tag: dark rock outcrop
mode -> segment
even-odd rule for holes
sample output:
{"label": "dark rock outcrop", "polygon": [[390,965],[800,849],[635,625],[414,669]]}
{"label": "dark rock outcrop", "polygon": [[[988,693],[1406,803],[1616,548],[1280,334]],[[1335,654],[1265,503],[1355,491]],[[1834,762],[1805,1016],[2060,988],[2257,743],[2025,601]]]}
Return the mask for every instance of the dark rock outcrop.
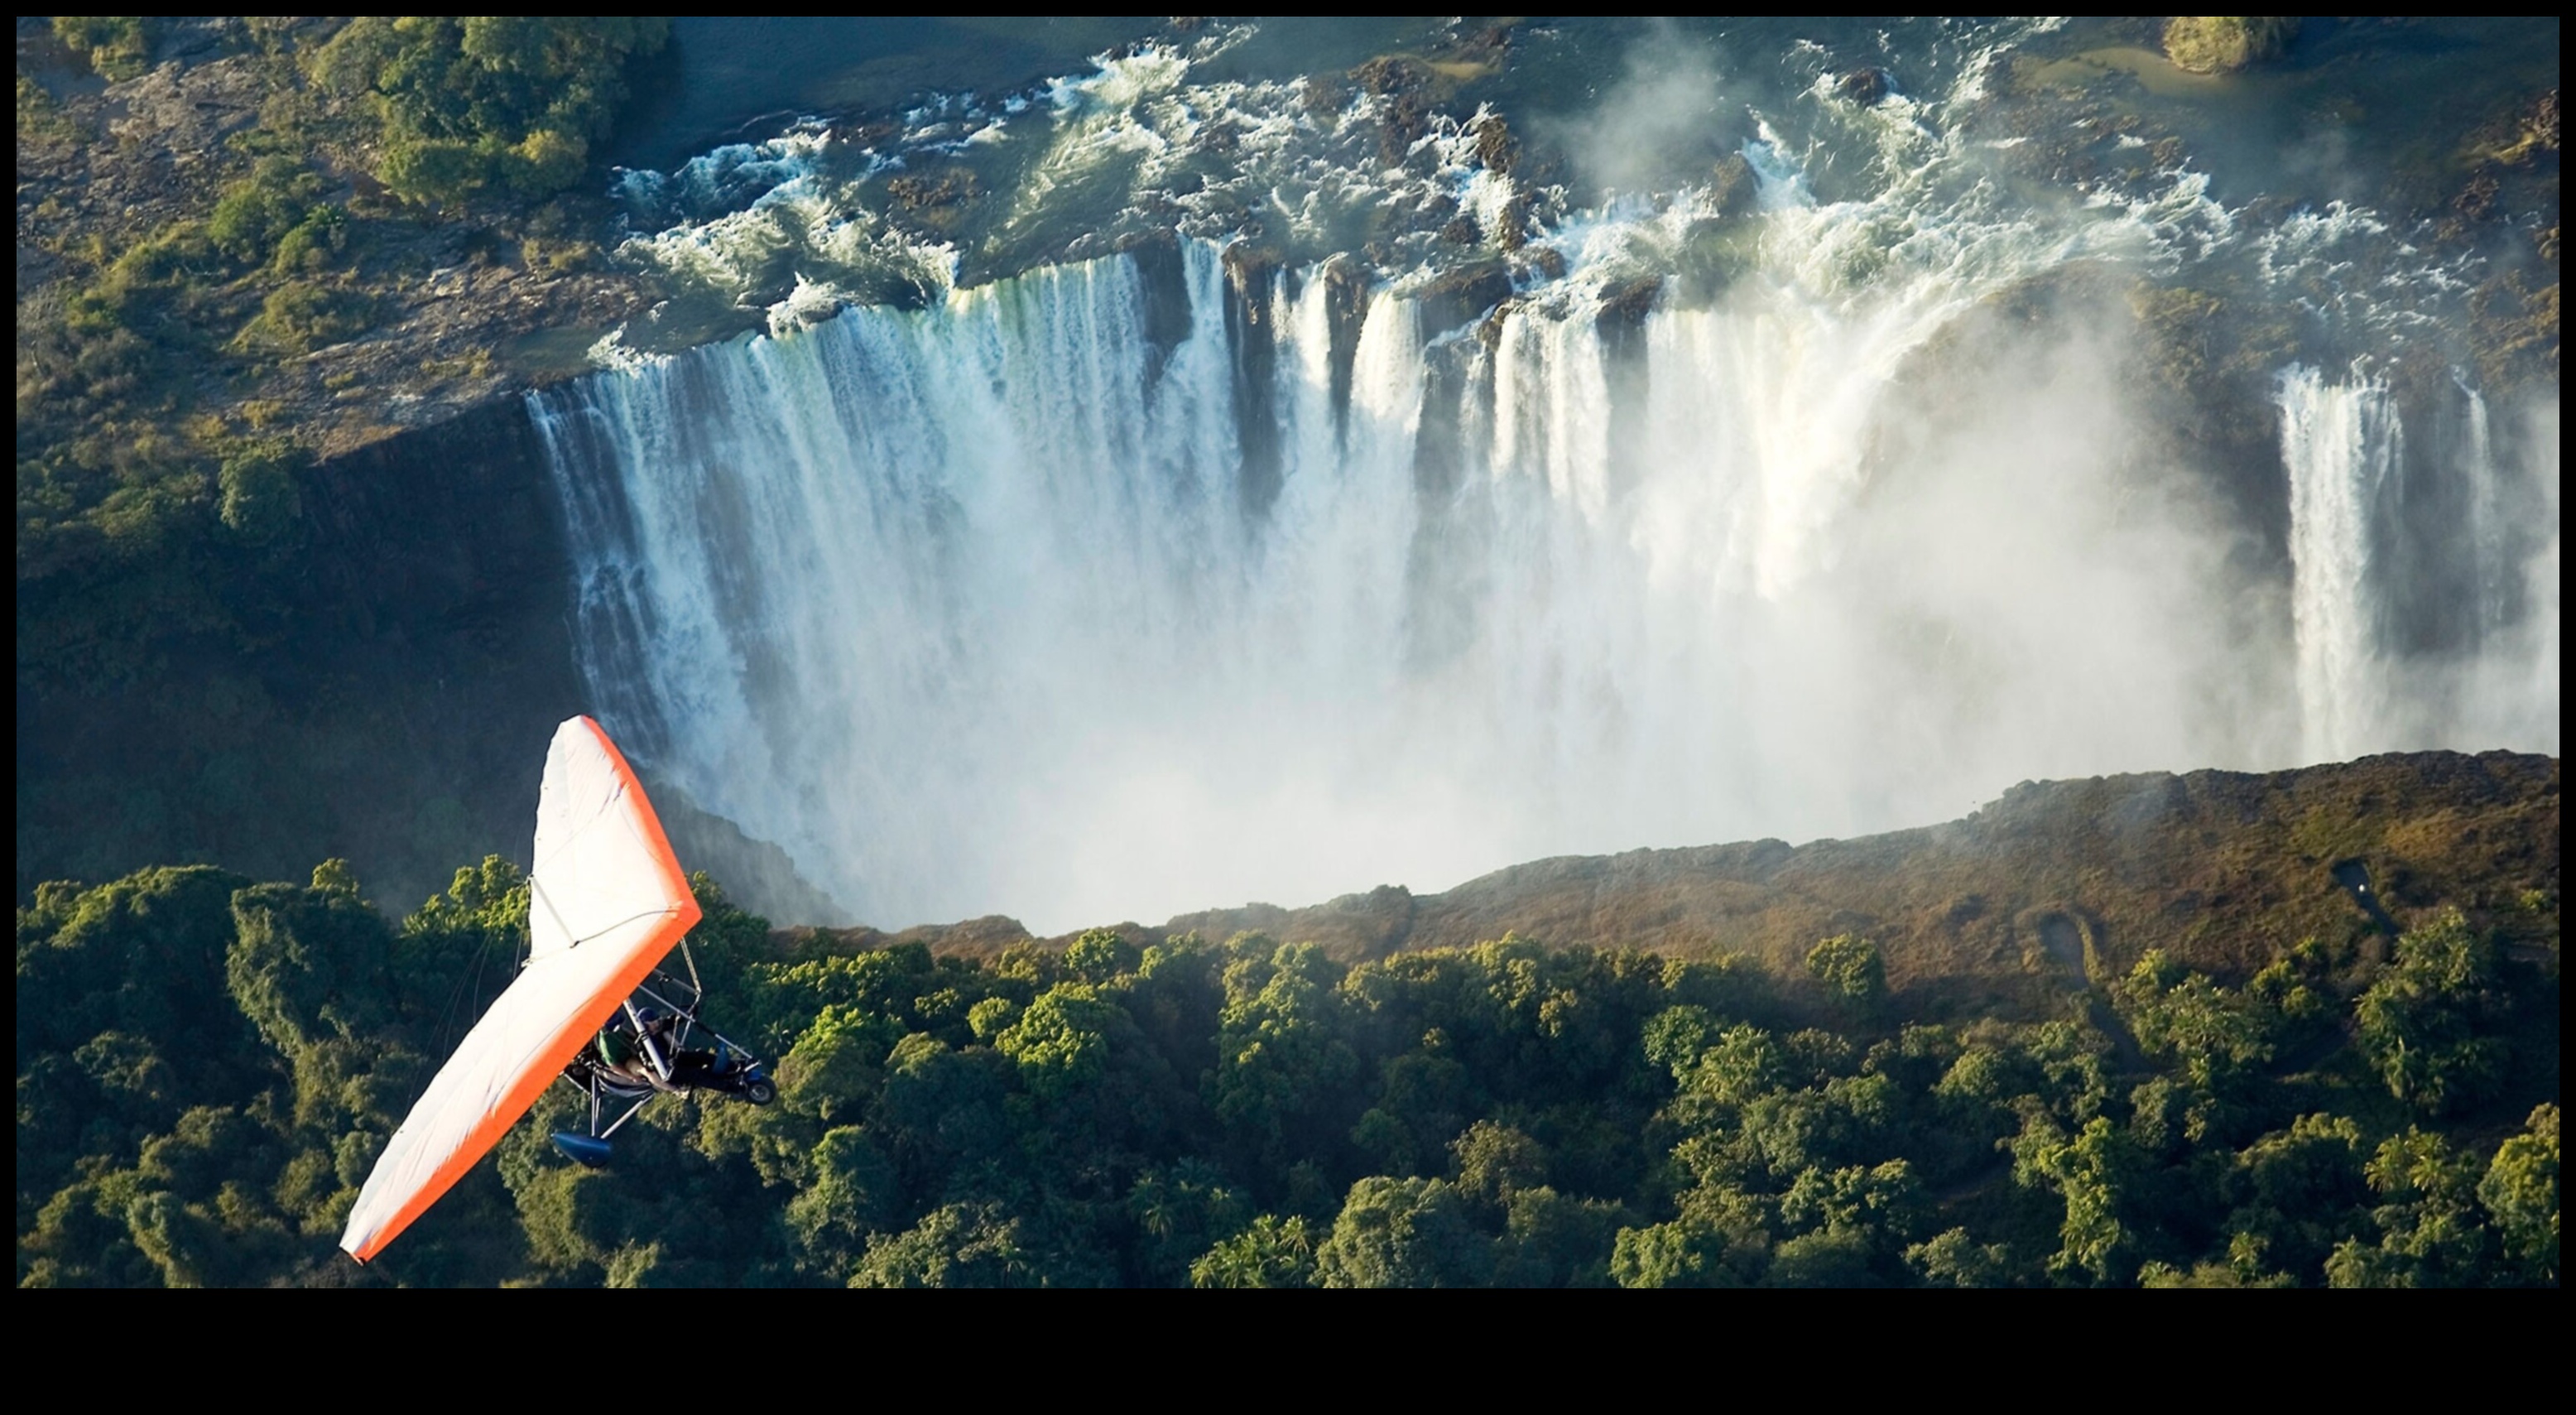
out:
{"label": "dark rock outcrop", "polygon": [[1845,100],[1864,107],[1876,106],[1895,92],[1893,82],[1887,71],[1876,66],[1862,66],[1844,74],[1836,81],[1835,92]]}
{"label": "dark rock outcrop", "polygon": [[1710,181],[1710,199],[1715,215],[1722,219],[1732,219],[1752,214],[1756,210],[1758,198],[1758,181],[1748,159],[1740,153],[1730,153],[1716,163]]}
{"label": "dark rock outcrop", "polygon": [[1441,275],[1416,292],[1424,330],[1439,331],[1461,327],[1486,315],[1514,293],[1508,269],[1501,261],[1489,260],[1462,265]]}

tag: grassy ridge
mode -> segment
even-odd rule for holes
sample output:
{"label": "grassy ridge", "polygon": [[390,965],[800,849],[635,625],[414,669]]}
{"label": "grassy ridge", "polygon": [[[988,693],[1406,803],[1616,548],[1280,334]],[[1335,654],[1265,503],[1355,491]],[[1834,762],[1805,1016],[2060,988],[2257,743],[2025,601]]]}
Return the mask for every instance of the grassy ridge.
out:
{"label": "grassy ridge", "polygon": [[[1544,860],[1511,867],[1432,895],[1390,886],[1302,909],[1256,904],[1180,915],[1158,928],[1124,922],[1122,932],[1146,940],[1187,932],[1214,938],[1249,930],[1318,943],[1338,961],[1366,961],[1403,949],[1465,946],[1513,932],[1557,945],[1632,946],[1680,957],[1741,953],[1792,974],[1817,938],[1858,931],[1878,940],[1899,1005],[1911,1015],[2053,1016],[2067,991],[2110,981],[2154,948],[2210,974],[2241,980],[2307,937],[2365,948],[2374,926],[2332,880],[2331,865],[2358,858],[2399,917],[2451,904],[2519,938],[2536,898],[2553,908],[2559,885],[2558,762],[2532,754],[2423,752],[2275,773],[2157,773],[2020,785],[1960,822],[1795,847],[1775,841]],[[863,930],[793,932],[852,947],[902,940],[980,958],[1030,937],[1010,919],[988,919],[892,934]]]}

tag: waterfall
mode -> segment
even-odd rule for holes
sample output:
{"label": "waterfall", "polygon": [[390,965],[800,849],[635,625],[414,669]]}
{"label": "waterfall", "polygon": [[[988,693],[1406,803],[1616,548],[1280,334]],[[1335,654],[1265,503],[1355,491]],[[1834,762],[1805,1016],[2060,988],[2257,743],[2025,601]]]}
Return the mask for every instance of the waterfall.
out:
{"label": "waterfall", "polygon": [[2402,428],[2386,384],[2358,371],[2349,383],[2329,384],[2318,369],[2295,365],[2282,374],[2278,390],[2283,461],[2289,477],[2292,607],[2305,755],[2308,760],[2340,760],[2373,746],[2388,688],[2380,651],[2373,569],[2374,514],[2402,458]]}
{"label": "waterfall", "polygon": [[2462,378],[2456,383],[2465,401],[2467,425],[2463,467],[2468,483],[2468,536],[2474,586],[2474,626],[2482,644],[2505,628],[2508,615],[2508,577],[2512,572],[2506,541],[2504,474],[2497,460],[2488,408],[2482,395]]}
{"label": "waterfall", "polygon": [[577,553],[580,652],[602,715],[652,768],[791,857],[858,916],[890,924],[1010,909],[1042,929],[1248,898],[1312,899],[1389,879],[1432,888],[1530,856],[1772,833],[1844,833],[1951,817],[2019,776],[2244,760],[2261,728],[2207,705],[2246,673],[2217,632],[2224,578],[2190,515],[2119,490],[2114,380],[2078,357],[2049,360],[2018,398],[1921,430],[1904,476],[1873,476],[1871,446],[1910,419],[1889,392],[1900,361],[1979,289],[1945,273],[1856,306],[1783,281],[1704,310],[1656,310],[1618,339],[1596,291],[1524,303],[1478,334],[1425,328],[1422,301],[1293,269],[1233,290],[1219,246],[1187,241],[1164,263],[1123,256],[1035,270],[912,311],[864,306],[783,338],[746,338],[596,376],[535,397]]}
{"label": "waterfall", "polygon": [[[1574,200],[1519,178],[1498,112],[1432,114],[1405,136],[1382,94],[1221,75],[1221,45],[1115,54],[1038,96],[949,95],[887,127],[795,131],[620,184],[635,234],[619,255],[658,272],[674,299],[601,344],[611,370],[531,396],[570,529],[582,667],[599,714],[652,772],[788,855],[854,917],[889,926],[1009,911],[1042,932],[1255,899],[1305,902],[1387,881],[1430,890],[1531,857],[1764,836],[1847,835],[1957,817],[2017,779],[2145,769],[2258,768],[2412,746],[2556,748],[2555,398],[2446,415],[2410,376],[2405,429],[2390,385],[2469,287],[2362,208],[2228,209],[2205,172],[2105,127],[2059,191],[2036,190],[1986,118],[1985,75],[2024,30],[1931,27],[1921,97],[1846,105],[1809,41],[1735,76],[1633,77],[1575,153],[1630,153],[1645,122],[1683,115],[1669,188]],[[2158,293],[2295,312],[2308,360],[2368,350],[2380,363],[2286,369],[2273,391],[2289,498],[2285,545],[2247,505],[2262,476],[2193,432],[2157,387]],[[888,210],[889,174],[964,166],[995,195],[936,215]],[[767,330],[678,353],[700,328]]]}

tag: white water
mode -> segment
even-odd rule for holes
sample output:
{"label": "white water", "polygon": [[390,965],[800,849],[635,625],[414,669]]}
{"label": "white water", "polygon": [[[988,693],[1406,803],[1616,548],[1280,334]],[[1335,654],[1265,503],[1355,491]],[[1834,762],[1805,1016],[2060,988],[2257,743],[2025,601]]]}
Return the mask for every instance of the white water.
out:
{"label": "white water", "polygon": [[[535,398],[571,522],[584,668],[601,715],[648,767],[789,855],[856,918],[887,926],[1005,912],[1044,932],[1256,899],[1299,904],[1388,881],[1427,891],[1544,854],[1881,830],[1960,816],[2017,780],[2147,769],[2266,768],[2420,745],[2557,750],[2555,412],[2503,436],[2466,390],[2463,515],[2478,604],[2472,653],[2419,662],[2390,640],[2400,570],[2382,554],[2410,457],[2385,385],[2293,367],[2276,393],[2290,494],[2289,584],[2262,577],[2200,471],[2163,464],[2128,351],[2048,335],[1929,391],[1899,377],[1987,296],[2077,260],[2153,274],[2246,252],[2282,304],[2376,341],[2428,324],[2440,281],[2354,283],[2360,255],[2406,268],[2374,217],[2339,208],[2248,234],[2189,171],[2046,211],[2009,194],[1911,102],[1823,116],[1881,153],[1873,195],[1819,204],[1790,144],[1759,122],[1760,216],[1735,231],[1726,290],[1704,309],[1668,299],[1622,343],[1601,331],[1605,291],[1685,262],[1705,192],[1556,212],[1538,234],[1571,274],[1511,256],[1522,299],[1484,331],[1425,328],[1415,293],[1447,260],[1427,224],[1398,237],[1348,357],[1348,406],[1335,407],[1330,295],[1317,269],[1288,274],[1255,319],[1275,341],[1276,500],[1248,489],[1220,245],[1184,238],[1185,331],[1167,351],[1149,337],[1144,273],[1126,256],[1052,266],[957,290],[957,253],[901,237],[820,178],[805,147],[744,148],[688,191],[752,173],[752,204],[638,240],[628,252],[766,312],[772,336],[653,356]],[[1425,175],[1375,165],[1369,104],[1317,122],[1290,85],[1178,88],[1187,69],[1144,55],[1052,97],[1053,125],[996,117],[975,138],[1032,144],[1014,211],[976,258],[1059,244],[1048,226],[1176,208],[1183,233],[1224,231],[1251,209],[1318,251],[1354,211],[1467,209],[1495,242],[1513,187],[1472,162],[1474,122],[1436,121]],[[925,310],[835,306],[884,266],[934,299]],[[1192,141],[1227,124],[1239,156],[1195,186]]]}
{"label": "white water", "polygon": [[1388,880],[1433,889],[1522,858],[1739,837],[1849,833],[1956,816],[2018,778],[2250,761],[2278,750],[2230,622],[2216,538],[2188,499],[2123,482],[2111,379],[2079,348],[2034,360],[2019,396],[1915,433],[1905,475],[1868,484],[1868,441],[1899,429],[1887,378],[1971,284],[1851,309],[1782,282],[1710,310],[1657,313],[1643,329],[1643,399],[1614,438],[1606,348],[1582,299],[1513,316],[1463,396],[1463,478],[1435,488],[1415,460],[1428,363],[1413,301],[1378,294],[1359,335],[1346,428],[1329,405],[1322,281],[1275,300],[1283,489],[1264,516],[1243,511],[1218,251],[1185,245],[1191,331],[1151,379],[1137,268],[1124,258],[1035,271],[914,313],[859,308],[787,340],[747,339],[589,380],[540,404],[573,512],[588,670],[611,724],[701,803],[782,846],[858,916],[888,924],[1006,911],[1041,929],[1259,898],[1305,901]]}
{"label": "white water", "polygon": [[2391,558],[2410,460],[2407,431],[2387,383],[2358,362],[2341,382],[2305,365],[2283,371],[2276,397],[2289,495],[2292,608],[2303,761],[2332,761],[2376,751],[2448,746],[2557,751],[2557,536],[2555,408],[2546,405],[2522,438],[2531,466],[2515,467],[2499,451],[2484,398],[2462,385],[2462,436],[2433,463],[2435,474],[2460,482],[2461,522],[2435,541],[2437,555],[2456,560],[2461,591],[2468,601],[2462,644],[2428,661],[2411,660],[2395,650],[2389,616],[2402,586]]}
{"label": "white water", "polygon": [[2385,383],[2363,376],[2348,384],[2328,384],[2318,370],[2293,366],[2280,381],[2283,460],[2289,474],[2293,603],[2304,754],[2309,760],[2338,760],[2359,753],[2369,741],[2389,686],[2379,650],[2380,632],[2370,591],[2373,575],[2372,514],[2402,459],[2402,431]]}
{"label": "white water", "polygon": [[2461,465],[2469,485],[2468,532],[2474,567],[2475,627],[2482,643],[2506,627],[2509,605],[2508,581],[2513,569],[2505,519],[2506,478],[2498,463],[2488,408],[2482,395],[2463,381],[2459,385],[2466,407],[2467,432]]}

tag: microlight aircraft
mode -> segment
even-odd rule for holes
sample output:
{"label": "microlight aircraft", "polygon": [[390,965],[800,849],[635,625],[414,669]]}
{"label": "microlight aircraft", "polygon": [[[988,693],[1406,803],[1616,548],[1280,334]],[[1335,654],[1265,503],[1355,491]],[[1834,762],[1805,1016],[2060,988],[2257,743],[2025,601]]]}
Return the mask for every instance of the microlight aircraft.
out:
{"label": "microlight aircraft", "polygon": [[[584,715],[562,723],[551,742],[543,777],[534,846],[528,959],[430,1083],[380,1155],[351,1212],[340,1246],[362,1262],[372,1259],[466,1174],[560,1077],[583,1091],[590,1105],[587,1134],[554,1134],[555,1145],[583,1164],[605,1163],[611,1134],[657,1095],[706,1090],[766,1105],[776,1094],[760,1060],[697,1021],[703,989],[684,937],[702,915],[655,813],[629,764],[597,723]],[[659,969],[676,946],[687,968],[686,982]],[[625,1108],[603,1127],[603,1112],[614,1103]]]}

